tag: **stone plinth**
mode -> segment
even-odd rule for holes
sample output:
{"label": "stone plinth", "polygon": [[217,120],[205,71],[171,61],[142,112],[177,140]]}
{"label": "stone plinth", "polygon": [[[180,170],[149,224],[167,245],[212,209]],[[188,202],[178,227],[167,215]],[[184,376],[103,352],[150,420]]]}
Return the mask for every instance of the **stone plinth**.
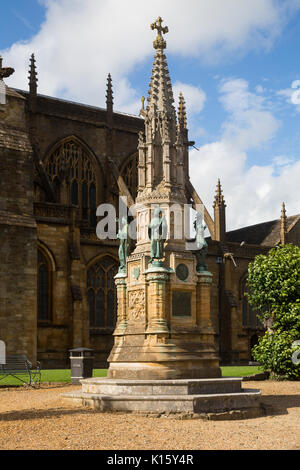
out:
{"label": "stone plinth", "polygon": [[260,400],[261,394],[259,390],[249,389],[242,389],[241,385],[242,379],[238,378],[185,380],[119,380],[101,378],[81,379],[82,391],[69,393],[62,396],[75,404],[97,409],[101,411],[122,411],[156,413],[187,413],[191,414],[218,413],[237,411],[248,411],[257,416],[261,413]]}
{"label": "stone plinth", "polygon": [[136,254],[127,258],[127,273],[115,276],[118,293],[118,320],[114,336],[114,346],[108,360],[110,364],[107,377],[114,379],[134,379],[141,380],[199,378],[212,378],[221,377],[218,356],[215,347],[215,332],[212,326],[210,296],[212,275],[207,272],[196,274],[196,259],[191,253],[179,252],[170,255],[163,265],[154,265],[149,263],[149,255]]}

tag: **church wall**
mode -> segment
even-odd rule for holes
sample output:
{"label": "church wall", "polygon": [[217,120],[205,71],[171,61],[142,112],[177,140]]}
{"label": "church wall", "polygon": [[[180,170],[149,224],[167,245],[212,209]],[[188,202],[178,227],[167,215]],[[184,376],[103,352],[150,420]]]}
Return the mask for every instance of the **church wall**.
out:
{"label": "church wall", "polygon": [[[83,240],[81,242],[81,248],[82,258],[84,261],[85,268],[84,273],[84,285],[86,291],[87,281],[86,277],[87,275],[87,270],[102,257],[109,254],[114,259],[118,260],[118,242],[104,241],[96,244],[91,241]],[[113,335],[112,337],[113,329],[111,328],[104,328],[98,329],[89,327],[89,347],[94,350],[95,362],[95,366],[98,368],[103,368],[107,367],[107,359],[113,346]]]}
{"label": "church wall", "polygon": [[[97,367],[106,367],[106,361],[113,344],[112,330],[89,330],[89,314],[86,296],[86,276],[88,264],[102,255],[111,254],[117,259],[117,241],[98,242],[95,230],[81,231],[80,253],[81,261],[71,261],[69,255],[68,246],[70,229],[69,225],[39,223],[38,233],[39,241],[49,249],[55,258],[56,267],[53,273],[52,294],[53,321],[51,325],[39,324],[38,333],[38,355],[45,366],[51,367],[69,365],[68,349],[79,346],[92,347],[95,351],[95,363]],[[74,136],[97,158],[93,160],[97,177],[97,204],[108,202],[105,187],[112,188],[110,174],[107,170],[105,159],[106,154],[110,154],[112,148],[115,161],[118,167],[137,150],[137,133],[141,126],[141,120],[124,115],[117,115],[117,127],[113,131],[112,147],[107,146],[108,140],[108,133],[106,121],[106,111],[63,102],[58,100],[38,97],[37,131],[36,135],[40,150],[40,155],[43,160],[48,156],[51,149],[65,138]],[[82,300],[73,300],[70,285],[70,274],[75,284],[80,285]]]}
{"label": "church wall", "polygon": [[[96,156],[103,169],[105,169],[105,154],[111,155],[111,149],[107,147],[107,136],[108,130],[106,110],[64,101],[37,95],[37,138],[40,148],[41,158],[44,159],[47,154],[56,143],[65,138],[73,135],[83,141]],[[119,113],[113,113],[113,130],[112,134],[113,146],[113,157],[119,167],[130,155],[137,151],[138,136],[138,132],[144,129],[144,122],[142,118]],[[29,97],[26,92],[22,92],[25,97]]]}
{"label": "church wall", "polygon": [[49,322],[38,322],[38,336],[37,351],[38,357],[42,362],[44,367],[52,362],[66,360],[68,355],[67,352],[72,346],[71,330],[72,326],[72,300],[69,280],[70,270],[70,261],[68,247],[70,229],[67,225],[51,224],[52,225],[38,223],[38,240],[40,248],[51,254],[55,263],[52,268],[51,291],[51,311],[52,317]]}
{"label": "church wall", "polygon": [[243,326],[243,298],[242,285],[248,271],[249,263],[253,261],[256,255],[265,254],[269,251],[268,247],[246,245],[242,247],[238,244],[228,243],[227,246],[229,250],[233,255],[236,264],[236,268],[229,257],[226,261],[228,268],[225,281],[225,288],[229,302],[228,308],[230,309],[230,319],[227,326],[227,330],[226,334],[230,335],[231,340],[230,349],[227,356],[230,363],[248,363],[251,359],[251,353],[250,346],[251,338],[255,335],[259,336],[263,333],[263,329],[256,326]]}
{"label": "church wall", "polygon": [[[225,363],[247,363],[251,360],[250,343],[251,337],[256,334],[259,336],[263,333],[263,329],[254,327],[247,327],[243,326],[243,306],[242,283],[248,270],[249,263],[254,260],[254,257],[259,254],[266,254],[270,248],[258,246],[249,246],[240,247],[240,244],[227,243],[226,247],[228,251],[233,253],[234,259],[237,266],[235,267],[230,257],[224,257],[224,253],[220,249],[218,243],[210,241],[207,259],[208,270],[213,274],[212,292],[211,301],[212,315],[216,336],[217,348],[220,349],[222,362]],[[220,338],[222,344],[218,344]]]}
{"label": "church wall", "polygon": [[36,261],[36,225],[33,215],[33,163],[31,147],[24,126],[24,103],[22,97],[15,93],[9,93],[7,97],[7,105],[0,105],[0,337],[6,344],[7,354],[26,354],[31,361],[36,359]]}
{"label": "church wall", "polygon": [[287,243],[291,243],[296,245],[299,246],[300,244],[300,219],[290,231],[288,234],[287,239]]}

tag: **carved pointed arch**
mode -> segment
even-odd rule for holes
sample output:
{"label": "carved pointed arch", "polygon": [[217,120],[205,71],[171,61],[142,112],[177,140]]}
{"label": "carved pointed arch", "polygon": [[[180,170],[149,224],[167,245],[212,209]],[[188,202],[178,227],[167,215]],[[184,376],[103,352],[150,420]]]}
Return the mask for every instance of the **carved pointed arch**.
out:
{"label": "carved pointed arch", "polygon": [[53,319],[53,274],[56,269],[56,263],[53,255],[46,245],[42,242],[38,241],[37,246],[37,320],[39,324],[51,323]]}
{"label": "carved pointed arch", "polygon": [[82,221],[92,227],[96,226],[96,209],[103,197],[101,193],[101,181],[103,181],[103,173],[99,162],[96,157],[86,144],[73,135],[58,141],[50,150],[47,154],[44,163],[45,170],[52,185],[58,203],[69,205],[74,205],[79,207],[79,216]]}
{"label": "carved pointed arch", "polygon": [[51,267],[52,272],[56,271],[57,263],[54,255],[50,249],[43,241],[39,240],[37,240],[37,246],[39,250],[41,250],[48,259],[50,263]]}
{"label": "carved pointed arch", "polygon": [[248,300],[247,294],[248,290],[247,284],[247,280],[248,270],[241,276],[239,283],[239,298],[241,303],[242,311],[242,324],[244,328],[259,329],[264,328],[259,318],[259,312],[253,309]]}
{"label": "carved pointed arch", "polygon": [[129,190],[132,197],[135,201],[137,195],[138,183],[138,152],[134,152],[136,153],[130,155],[123,163],[120,168],[120,173],[126,185]]}
{"label": "carved pointed arch", "polygon": [[113,255],[105,254],[92,259],[87,266],[87,278],[86,282],[88,307],[89,311],[90,325],[90,329],[114,329],[116,324],[117,316],[117,293],[114,278],[118,271],[119,263]]}

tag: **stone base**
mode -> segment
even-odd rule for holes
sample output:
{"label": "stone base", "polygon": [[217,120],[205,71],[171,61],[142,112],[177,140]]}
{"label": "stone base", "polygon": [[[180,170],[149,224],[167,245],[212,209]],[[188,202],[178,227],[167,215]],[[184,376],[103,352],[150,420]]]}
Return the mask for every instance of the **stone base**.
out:
{"label": "stone base", "polygon": [[154,363],[141,363],[135,362],[129,363],[119,362],[121,363],[111,362],[108,371],[107,378],[112,379],[147,380],[165,380],[188,379],[217,378],[221,377],[221,370],[216,360],[207,360],[191,361],[186,360],[185,362],[181,361],[173,361],[161,363],[158,362]]}
{"label": "stone base", "polygon": [[181,380],[118,380],[103,378],[92,378],[82,380],[82,391],[64,394],[63,398],[73,402],[73,404],[96,409],[103,412],[112,412],[116,411],[133,412],[173,414],[183,413],[192,417],[196,415],[216,413],[221,415],[235,411],[243,412],[239,415],[245,417],[249,411],[251,416],[259,416],[262,409],[260,403],[261,391],[251,389],[241,389],[242,378],[236,378]]}

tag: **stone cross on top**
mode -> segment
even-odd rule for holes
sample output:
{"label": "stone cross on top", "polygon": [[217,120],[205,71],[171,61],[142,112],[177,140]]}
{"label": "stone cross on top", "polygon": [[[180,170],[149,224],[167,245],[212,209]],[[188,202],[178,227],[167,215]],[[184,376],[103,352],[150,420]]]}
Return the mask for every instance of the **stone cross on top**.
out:
{"label": "stone cross on top", "polygon": [[1,56],[0,57],[0,79],[2,82],[3,78],[7,78],[14,73],[15,70],[14,69],[9,67],[5,68],[3,68],[2,63],[3,60]]}
{"label": "stone cross on top", "polygon": [[160,16],[155,22],[151,24],[151,28],[152,30],[157,29],[158,33],[157,37],[153,43],[154,48],[157,49],[165,49],[166,47],[166,42],[163,37],[161,33],[165,34],[169,32],[169,30],[167,26],[163,27],[162,24],[163,20]]}

